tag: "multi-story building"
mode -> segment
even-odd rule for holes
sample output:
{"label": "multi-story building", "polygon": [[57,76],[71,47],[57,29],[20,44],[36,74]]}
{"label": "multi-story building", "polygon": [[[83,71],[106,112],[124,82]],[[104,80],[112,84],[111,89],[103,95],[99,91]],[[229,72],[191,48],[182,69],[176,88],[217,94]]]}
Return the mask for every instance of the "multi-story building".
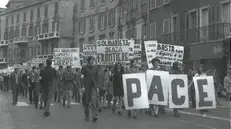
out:
{"label": "multi-story building", "polygon": [[73,8],[75,4],[75,0],[34,0],[36,1],[26,5],[20,5],[18,6],[14,5],[11,7],[12,0],[7,6],[9,9],[0,14],[0,21],[1,25],[0,34],[0,40],[3,46],[8,46],[0,51],[0,56],[7,58],[9,64],[21,63],[29,60],[35,57],[52,57],[53,52],[53,48],[62,47],[69,47],[73,46],[73,40],[72,31],[73,26],[72,22],[73,12]]}
{"label": "multi-story building", "polygon": [[84,43],[87,44],[93,44],[97,41],[95,40],[110,39],[117,39],[118,37],[118,20],[116,19],[118,16],[117,10],[118,0],[77,0],[77,4],[76,8],[74,12],[74,19],[73,19],[75,27],[74,28],[74,40],[78,48],[79,46],[81,51],[82,50],[82,46]]}
{"label": "multi-story building", "polygon": [[228,62],[230,62],[230,47],[231,25],[231,7],[230,0],[170,0],[150,0],[149,5],[150,9],[149,16],[150,31],[149,32],[149,39],[156,39],[160,42],[168,44],[172,44],[185,46],[185,61],[188,67],[194,68],[198,68],[202,64],[207,64],[211,66],[214,66],[221,75],[225,72]]}

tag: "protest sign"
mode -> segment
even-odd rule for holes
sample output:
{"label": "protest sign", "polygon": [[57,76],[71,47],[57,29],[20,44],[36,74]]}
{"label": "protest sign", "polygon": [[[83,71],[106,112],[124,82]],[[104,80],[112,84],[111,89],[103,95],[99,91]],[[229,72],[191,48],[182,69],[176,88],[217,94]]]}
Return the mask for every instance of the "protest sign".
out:
{"label": "protest sign", "polygon": [[[169,107],[172,108],[188,108],[189,106],[188,86],[187,77],[185,74],[178,74],[176,75],[172,74],[168,75],[161,71],[154,71],[148,70],[146,74],[146,79],[144,73],[140,73],[126,74],[123,75],[123,82],[124,96],[125,106],[127,110],[134,109],[141,109],[147,107],[147,102],[149,104],[166,105],[166,101],[168,100],[165,96],[169,96]],[[209,109],[216,108],[215,94],[213,82],[213,77],[211,76],[203,77],[194,77],[195,88],[196,98],[196,104],[197,110],[205,109]],[[168,90],[166,90],[166,86],[168,82]],[[153,96],[156,94],[158,97]]]}
{"label": "protest sign", "polygon": [[145,78],[145,73],[139,73],[135,74],[123,74],[124,98],[124,102],[126,110],[139,109],[149,108],[149,103],[147,97],[147,90]]}
{"label": "protest sign", "polygon": [[131,42],[128,40],[118,39],[116,40],[97,40],[96,44],[97,54],[97,62],[98,64],[102,64],[106,65],[111,64],[118,62],[125,63],[129,63],[129,54]]}
{"label": "protest sign", "polygon": [[147,83],[148,96],[149,102],[150,104],[161,105],[167,105],[168,103],[168,94],[169,82],[168,78],[169,74],[168,72],[162,71],[148,70],[146,71]]}
{"label": "protest sign", "polygon": [[54,58],[53,56],[54,61],[54,65],[57,66],[64,66],[64,67],[68,66],[72,66],[74,68],[80,68],[81,64],[80,66],[79,48],[54,48]]}
{"label": "protest sign", "polygon": [[182,75],[176,74],[170,74],[168,82],[169,82],[169,107],[172,108],[189,108],[189,103],[188,86],[188,79],[187,75],[181,74]]}
{"label": "protest sign", "polygon": [[193,77],[194,87],[195,87],[196,101],[196,109],[209,109],[216,108],[216,103],[214,84],[213,76],[201,76],[199,77]]}
{"label": "protest sign", "polygon": [[145,41],[145,46],[146,56],[149,69],[150,68],[152,67],[151,60],[154,58],[159,58],[160,60],[160,65],[168,66],[172,66],[173,63],[176,62],[182,63],[183,61],[184,51],[184,47],[182,46],[178,46],[174,45],[166,44],[157,43],[157,41]]}
{"label": "protest sign", "polygon": [[86,60],[89,56],[93,56],[95,59],[97,56],[96,45],[94,44],[83,44],[83,53],[82,54],[83,58],[83,62],[86,62]]}

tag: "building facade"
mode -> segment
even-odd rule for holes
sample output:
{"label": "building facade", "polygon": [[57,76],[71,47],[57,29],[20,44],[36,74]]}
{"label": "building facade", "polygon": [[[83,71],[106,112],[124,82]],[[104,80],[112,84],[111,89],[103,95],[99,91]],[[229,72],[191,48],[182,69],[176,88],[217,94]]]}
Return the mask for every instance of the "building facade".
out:
{"label": "building facade", "polygon": [[95,40],[112,39],[117,39],[118,37],[118,19],[117,21],[118,15],[117,7],[118,3],[118,0],[77,0],[77,3],[76,8],[74,11],[74,17],[73,21],[74,25],[74,32],[73,34],[76,47],[80,47],[81,52],[83,44],[93,44],[97,41]]}
{"label": "building facade", "polygon": [[223,74],[226,70],[227,64],[230,64],[230,47],[231,25],[231,7],[230,0],[171,0],[149,0],[149,24],[148,39],[157,39],[161,43],[179,45],[185,46],[185,62],[188,68],[198,68],[202,64],[207,64],[216,68],[219,73]]}
{"label": "building facade", "polygon": [[53,49],[59,47],[69,47],[73,46],[73,40],[72,31],[73,26],[72,22],[73,12],[73,8],[76,2],[71,0],[40,0],[27,5],[18,6],[14,8],[10,8],[10,5],[8,5],[9,9],[0,14],[0,22],[1,24],[0,35],[1,46],[0,57],[7,58],[7,64],[16,64],[24,62],[36,57],[52,58],[53,53]]}

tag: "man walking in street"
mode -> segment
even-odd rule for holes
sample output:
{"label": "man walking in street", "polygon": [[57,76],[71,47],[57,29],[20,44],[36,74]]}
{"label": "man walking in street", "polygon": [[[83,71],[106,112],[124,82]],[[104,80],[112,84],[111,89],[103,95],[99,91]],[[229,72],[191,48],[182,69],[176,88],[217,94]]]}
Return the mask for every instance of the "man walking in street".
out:
{"label": "man walking in street", "polygon": [[[41,76],[40,78],[40,90],[39,88],[40,92],[40,109],[44,109],[43,104],[44,106],[43,93],[43,88],[42,83],[43,83],[41,79]],[[44,64],[42,63],[40,63],[39,66],[39,72],[38,70],[39,74],[40,76],[40,71],[44,68]]]}
{"label": "man walking in street", "polygon": [[19,88],[19,81],[20,75],[19,77],[19,72],[18,68],[15,68],[15,70],[13,74],[11,76],[12,90],[13,101],[13,105],[16,105],[18,100]]}
{"label": "man walking in street", "polygon": [[42,82],[43,91],[44,105],[44,111],[43,115],[47,117],[51,114],[50,113],[49,110],[53,95],[53,90],[55,82],[56,76],[56,71],[55,69],[51,67],[52,63],[53,62],[49,59],[47,59],[46,62],[47,66],[43,69],[40,72],[40,74]]}
{"label": "man walking in street", "polygon": [[85,115],[85,120],[88,121],[90,120],[89,115],[89,109],[91,106],[93,118],[93,122],[96,122],[98,119],[97,115],[97,111],[98,111],[96,106],[98,93],[99,93],[99,87],[97,85],[97,79],[98,73],[97,66],[95,66],[93,65],[94,61],[94,57],[90,56],[89,58],[88,56],[87,63],[89,63],[85,66],[83,66],[82,71],[81,71],[84,77],[84,89],[85,89],[84,93],[84,97]]}
{"label": "man walking in street", "polygon": [[37,110],[38,106],[39,98],[40,89],[40,85],[39,72],[35,66],[32,68],[32,80],[34,88],[34,95],[35,107]]}
{"label": "man walking in street", "polygon": [[57,85],[55,89],[54,99],[55,103],[57,100],[59,104],[61,101],[61,99],[62,89],[61,89],[63,82],[62,83],[63,79],[62,80],[63,73],[63,66],[59,66],[59,69],[57,71],[57,76],[56,83]]}

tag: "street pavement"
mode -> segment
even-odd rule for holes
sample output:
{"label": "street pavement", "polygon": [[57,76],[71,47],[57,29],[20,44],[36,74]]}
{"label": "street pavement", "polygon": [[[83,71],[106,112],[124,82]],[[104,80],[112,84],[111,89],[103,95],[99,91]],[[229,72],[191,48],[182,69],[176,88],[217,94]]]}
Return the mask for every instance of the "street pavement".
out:
{"label": "street pavement", "polygon": [[230,107],[222,106],[212,110],[207,114],[207,117],[202,117],[199,115],[199,111],[195,111],[195,109],[188,109],[180,110],[181,114],[180,118],[173,117],[173,113],[170,111],[166,114],[158,118],[148,116],[143,114],[139,114],[138,120],[128,118],[125,111],[124,111],[122,116],[117,115],[112,113],[110,109],[103,110],[99,115],[99,119],[95,124],[91,121],[88,122],[84,121],[84,111],[83,106],[79,104],[73,103],[72,108],[63,108],[62,104],[58,103],[53,103],[50,110],[51,112],[51,116],[46,118],[42,115],[43,111],[38,109],[34,109],[34,105],[28,105],[28,98],[19,97],[19,106],[12,106],[12,100],[11,93],[4,93],[0,92],[0,129],[230,129]]}

